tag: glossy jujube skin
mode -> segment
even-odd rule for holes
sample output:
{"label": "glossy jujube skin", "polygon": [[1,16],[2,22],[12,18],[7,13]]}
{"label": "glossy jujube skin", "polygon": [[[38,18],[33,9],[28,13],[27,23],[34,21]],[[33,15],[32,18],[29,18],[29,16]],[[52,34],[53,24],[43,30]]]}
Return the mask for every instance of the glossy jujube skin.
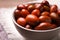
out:
{"label": "glossy jujube skin", "polygon": [[29,13],[30,14],[28,10],[24,9],[21,10],[21,15],[22,17],[26,17]]}
{"label": "glossy jujube skin", "polygon": [[17,4],[17,9],[19,9],[20,10],[25,8],[26,7],[22,4],[18,5]]}
{"label": "glossy jujube skin", "polygon": [[49,16],[50,13],[46,11],[44,12],[42,12],[41,15],[44,16]]}
{"label": "glossy jujube skin", "polygon": [[52,19],[56,19],[55,20],[59,18],[58,14],[54,12],[52,12],[51,14],[50,12],[50,16]]}
{"label": "glossy jujube skin", "polygon": [[35,9],[35,6],[33,5],[29,5],[27,8],[30,13]]}
{"label": "glossy jujube skin", "polygon": [[60,24],[60,19],[59,17],[56,21],[56,24],[59,28]]}
{"label": "glossy jujube skin", "polygon": [[48,1],[44,0],[45,1],[42,1],[43,6],[43,10],[46,11],[48,11],[49,13],[50,9],[50,5]]}
{"label": "glossy jujube skin", "polygon": [[25,28],[30,29],[31,29],[31,27],[28,23],[25,27]]}
{"label": "glossy jujube skin", "polygon": [[20,18],[17,19],[17,23],[22,26],[24,27],[26,25],[26,21],[25,18],[20,17]]}
{"label": "glossy jujube skin", "polygon": [[50,12],[57,12],[58,8],[57,5],[52,5],[50,8]]}
{"label": "glossy jujube skin", "polygon": [[43,4],[39,3],[41,4],[38,3],[34,5],[36,9],[39,9],[43,7]]}
{"label": "glossy jujube skin", "polygon": [[21,11],[17,9],[14,11],[14,15],[16,19],[20,17],[21,15],[20,11],[21,13]]}
{"label": "glossy jujube skin", "polygon": [[49,2],[45,0],[41,2],[43,3],[41,4],[48,6],[49,6]]}
{"label": "glossy jujube skin", "polygon": [[57,13],[60,17],[60,8]]}
{"label": "glossy jujube skin", "polygon": [[26,4],[22,4],[18,5],[15,11],[14,10],[14,15],[17,23],[23,27],[28,29],[37,30],[46,30],[53,29],[59,26],[60,26],[60,9],[59,11],[57,5],[50,5],[48,1],[45,0],[40,3],[36,3]]}
{"label": "glossy jujube skin", "polygon": [[40,15],[40,11],[38,9],[34,9],[36,10],[33,10],[31,14],[36,15],[38,18]]}
{"label": "glossy jujube skin", "polygon": [[43,4],[39,3],[41,4],[38,3],[34,5],[35,7],[35,9],[39,9],[41,13],[42,12],[44,11],[43,8]]}
{"label": "glossy jujube skin", "polygon": [[27,7],[31,4],[26,4],[24,5],[27,10]]}
{"label": "glossy jujube skin", "polygon": [[52,24],[51,27],[51,29],[53,29],[57,27],[55,24]]}
{"label": "glossy jujube skin", "polygon": [[50,22],[51,24],[51,18],[48,16],[40,16],[39,19],[40,22]]}
{"label": "glossy jujube skin", "polygon": [[38,21],[38,17],[34,15],[31,14],[26,16],[26,21],[31,25],[36,25],[34,24]]}
{"label": "glossy jujube skin", "polygon": [[43,10],[49,12],[50,11],[50,7],[46,6],[45,7],[44,5]]}
{"label": "glossy jujube skin", "polygon": [[42,22],[44,23],[40,23],[37,27],[36,25],[35,30],[46,30],[51,29],[51,24],[47,22]]}

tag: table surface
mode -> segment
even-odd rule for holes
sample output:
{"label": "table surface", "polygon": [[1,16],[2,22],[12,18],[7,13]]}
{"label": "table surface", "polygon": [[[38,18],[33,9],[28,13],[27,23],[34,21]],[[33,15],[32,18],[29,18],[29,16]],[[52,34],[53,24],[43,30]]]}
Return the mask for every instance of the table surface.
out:
{"label": "table surface", "polygon": [[7,8],[4,8],[0,9],[0,22],[3,26],[3,27],[7,34],[9,39],[12,40],[23,40],[21,35],[19,34],[15,28],[14,24],[13,24],[11,15],[13,10],[14,9],[10,8],[5,9]]}
{"label": "table surface", "polygon": [[[4,8],[3,6],[3,9],[1,5],[0,12],[0,23],[3,25],[4,29],[5,30],[7,34],[9,39],[12,40],[25,40],[18,32],[15,27],[12,21],[12,14],[15,8],[14,7],[10,8],[12,7]],[[60,40],[58,35],[57,37],[56,35],[56,37],[51,40]],[[54,4],[58,3],[59,5],[59,2],[56,2],[56,0]],[[55,0],[53,0],[53,1],[54,1]],[[60,34],[59,33],[59,35],[60,35]]]}

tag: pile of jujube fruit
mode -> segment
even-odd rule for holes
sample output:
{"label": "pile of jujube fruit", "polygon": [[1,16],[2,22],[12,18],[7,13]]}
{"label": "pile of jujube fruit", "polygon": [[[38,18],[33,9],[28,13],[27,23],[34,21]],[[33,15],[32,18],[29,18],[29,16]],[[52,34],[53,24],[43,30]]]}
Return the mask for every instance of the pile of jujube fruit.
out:
{"label": "pile of jujube fruit", "polygon": [[58,5],[50,5],[48,1],[45,0],[40,3],[33,3],[25,4],[21,4],[17,5],[17,7],[15,11],[14,12],[14,16],[17,23],[23,27],[28,29],[37,30],[47,30],[56,28],[60,26],[60,11],[57,6]]}

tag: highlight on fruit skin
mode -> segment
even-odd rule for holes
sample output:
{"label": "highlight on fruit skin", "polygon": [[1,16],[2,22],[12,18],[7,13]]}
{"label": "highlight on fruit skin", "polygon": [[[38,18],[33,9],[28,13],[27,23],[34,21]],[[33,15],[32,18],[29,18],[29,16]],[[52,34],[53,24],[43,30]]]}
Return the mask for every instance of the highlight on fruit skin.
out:
{"label": "highlight on fruit skin", "polygon": [[33,30],[48,30],[56,28],[60,26],[60,8],[59,10],[57,5],[52,5],[46,0],[44,0],[40,3],[33,3],[29,4],[31,3],[27,4],[21,4],[17,5],[17,7],[14,12],[14,16],[17,24],[25,28]]}

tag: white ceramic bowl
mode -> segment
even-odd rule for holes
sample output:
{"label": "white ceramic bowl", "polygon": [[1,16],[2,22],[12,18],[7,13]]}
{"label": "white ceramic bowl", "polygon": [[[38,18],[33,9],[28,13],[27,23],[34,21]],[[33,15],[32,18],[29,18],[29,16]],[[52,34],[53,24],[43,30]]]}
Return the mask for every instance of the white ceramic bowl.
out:
{"label": "white ceramic bowl", "polygon": [[[35,30],[27,29],[17,24],[14,18],[14,12],[13,14],[12,18],[13,16],[13,21],[14,23],[16,28],[21,35],[28,40],[50,40],[56,36],[57,36],[60,30],[60,27],[54,28],[56,29],[46,30]],[[25,4],[32,3],[41,3],[36,1],[34,2],[29,2]]]}

